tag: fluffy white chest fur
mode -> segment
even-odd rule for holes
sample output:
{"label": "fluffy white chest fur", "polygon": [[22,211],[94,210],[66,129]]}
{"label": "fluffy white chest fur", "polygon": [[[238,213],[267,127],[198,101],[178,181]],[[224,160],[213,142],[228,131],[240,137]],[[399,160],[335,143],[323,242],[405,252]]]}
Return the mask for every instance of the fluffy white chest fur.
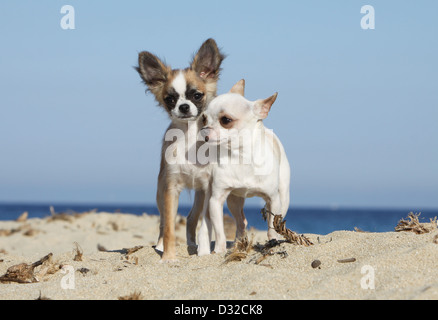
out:
{"label": "fluffy white chest fur", "polygon": [[202,164],[198,161],[198,149],[204,142],[198,141],[199,125],[195,120],[182,125],[169,127],[164,137],[163,150],[163,156],[167,164],[167,174],[174,179],[181,181],[181,188],[199,189],[203,189],[207,188],[210,181],[211,167],[210,163]]}
{"label": "fluffy white chest fur", "polygon": [[[280,142],[275,134],[271,131],[264,128],[260,121],[260,128],[256,128],[261,131],[261,135],[255,139],[248,150],[241,148],[237,150],[232,150],[227,160],[221,159],[220,163],[216,166],[212,167],[212,174],[214,178],[212,182],[212,190],[219,189],[231,189],[231,193],[237,196],[246,198],[255,197],[262,197],[266,201],[272,194],[277,192],[280,178],[280,174],[288,174],[288,172],[284,170],[280,173],[281,157],[275,156],[284,152]],[[264,139],[263,143],[258,139],[260,138]]]}

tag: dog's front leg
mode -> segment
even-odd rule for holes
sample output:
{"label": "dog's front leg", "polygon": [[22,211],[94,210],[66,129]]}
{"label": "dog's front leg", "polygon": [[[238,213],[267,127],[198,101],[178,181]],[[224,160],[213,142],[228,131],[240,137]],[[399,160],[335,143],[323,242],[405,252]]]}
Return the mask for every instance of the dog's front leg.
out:
{"label": "dog's front leg", "polygon": [[208,214],[205,214],[202,219],[201,226],[199,230],[198,239],[198,256],[202,256],[209,255],[210,253],[210,245],[211,241],[209,233],[209,228],[211,228],[211,223],[209,220]]}
{"label": "dog's front leg", "polygon": [[172,262],[176,261],[176,247],[175,224],[176,214],[178,206],[179,192],[177,188],[173,186],[167,186],[164,191],[163,199],[164,201],[164,215],[163,224],[164,222],[163,231],[163,240],[164,248],[162,257],[161,262]]}
{"label": "dog's front leg", "polygon": [[277,240],[281,238],[279,234],[275,231],[273,224],[274,219],[274,215],[282,215],[281,210],[281,200],[279,194],[276,194],[270,198],[270,200],[267,206],[269,211],[271,212],[268,216],[268,238],[269,240],[276,239],[278,239]]}
{"label": "dog's front leg", "polygon": [[197,190],[195,193],[194,203],[192,208],[187,218],[187,227],[186,231],[187,243],[188,247],[196,247],[196,229],[198,224],[199,218],[203,210],[204,205],[205,193],[203,190]]}
{"label": "dog's front leg", "polygon": [[211,221],[215,234],[215,244],[214,253],[222,253],[226,251],[226,238],[224,230],[223,215],[223,207],[225,200],[230,192],[226,192],[222,194],[212,194],[209,203],[209,212]]}
{"label": "dog's front leg", "polygon": [[157,189],[156,201],[160,216],[159,235],[157,243],[155,247],[157,251],[163,252],[163,239],[164,223],[164,219],[165,215],[164,210],[165,203],[164,202],[164,192],[166,187],[161,177],[159,177],[159,179]]}
{"label": "dog's front leg", "polygon": [[247,220],[244,213],[243,209],[245,200],[245,198],[239,197],[232,194],[230,194],[227,199],[227,202],[228,208],[232,214],[235,219],[236,223],[236,239],[239,239],[245,235],[247,224]]}
{"label": "dog's front leg", "polygon": [[202,210],[202,221],[198,236],[198,256],[210,255],[211,232],[211,224],[209,212],[209,207],[210,191],[204,192],[204,198]]}

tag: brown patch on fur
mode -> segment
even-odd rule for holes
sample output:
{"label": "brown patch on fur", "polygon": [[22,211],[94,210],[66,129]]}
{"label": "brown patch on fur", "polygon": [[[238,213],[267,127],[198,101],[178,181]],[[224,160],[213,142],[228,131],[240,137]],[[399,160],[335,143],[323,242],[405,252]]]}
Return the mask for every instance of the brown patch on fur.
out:
{"label": "brown patch on fur", "polygon": [[178,199],[175,195],[171,188],[168,187],[164,192],[164,228],[163,239],[164,251],[162,257],[163,260],[176,260],[176,247],[175,224],[175,218],[173,213],[178,203]]}
{"label": "brown patch on fur", "polygon": [[136,69],[143,81],[147,86],[149,91],[153,93],[159,103],[162,104],[162,101],[159,100],[160,96],[160,92],[162,92],[164,84],[167,82],[169,74],[172,72],[171,68],[164,63],[157,57],[151,53],[146,51],[144,51],[139,54],[138,61],[138,66]]}
{"label": "brown patch on fur", "polygon": [[203,94],[203,98],[198,101],[191,99],[187,95],[187,91],[185,98],[192,101],[197,107],[201,106],[202,111],[204,110],[208,102],[212,100],[216,94],[216,85],[208,85],[207,81],[204,80],[200,77],[191,69],[188,68],[183,70],[175,69],[176,70],[171,70],[168,76],[168,80],[163,86],[162,90],[157,94],[159,95],[157,98],[160,104],[166,107],[166,112],[170,112],[166,106],[165,99],[172,91],[172,84],[177,75],[182,72],[186,82],[188,89],[195,90]]}
{"label": "brown patch on fur", "polygon": [[[200,91],[205,94],[204,98],[207,104],[216,94],[217,88],[217,83],[221,69],[220,66],[225,57],[218,48],[216,42],[212,39],[207,39],[193,58],[190,68],[182,70],[188,83],[196,84]],[[168,87],[172,82],[175,77],[181,70],[177,69],[173,69],[160,60],[156,55],[146,51],[139,53],[138,62],[138,67],[135,68],[148,88],[148,91],[152,92],[156,100],[161,106],[165,107],[164,97],[168,92]]]}
{"label": "brown patch on fur", "polygon": [[192,70],[188,69],[187,69],[183,71],[187,83],[196,87],[200,92],[207,93],[206,90],[206,82],[200,77],[199,77],[197,73]]}
{"label": "brown patch on fur", "polygon": [[[165,101],[163,100],[165,99],[171,85],[175,77],[176,77],[180,70],[179,69],[175,69],[173,70],[169,68],[167,71],[167,75],[166,76],[167,80],[158,88],[155,90],[150,90],[154,95],[155,96],[157,101],[161,106],[165,107],[166,105]],[[167,109],[166,107],[166,111],[168,111]]]}
{"label": "brown patch on fur", "polygon": [[202,126],[200,127],[205,127],[207,124],[208,119],[207,118],[205,115],[202,115],[202,119],[201,122]]}

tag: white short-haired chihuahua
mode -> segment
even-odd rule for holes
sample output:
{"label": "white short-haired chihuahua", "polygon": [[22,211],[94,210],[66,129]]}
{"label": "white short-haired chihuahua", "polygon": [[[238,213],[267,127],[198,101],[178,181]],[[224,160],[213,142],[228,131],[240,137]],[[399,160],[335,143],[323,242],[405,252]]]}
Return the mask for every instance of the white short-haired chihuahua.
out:
{"label": "white short-haired chihuahua", "polygon": [[[245,198],[258,196],[265,200],[267,209],[277,215],[285,216],[289,207],[290,195],[290,166],[284,149],[280,141],[272,131],[264,127],[262,120],[266,118],[277,97],[277,93],[264,100],[249,101],[244,96],[245,81],[241,80],[227,93],[213,99],[204,113],[201,134],[207,143],[220,150],[217,163],[212,169],[212,178],[208,204],[209,216],[216,236],[214,252],[219,253],[226,251],[226,241],[223,222],[223,204],[229,195]],[[210,240],[207,229],[208,221],[208,216],[204,215],[198,239],[198,256],[210,254]],[[268,223],[268,240],[279,238],[273,227],[273,216],[269,214]]]}

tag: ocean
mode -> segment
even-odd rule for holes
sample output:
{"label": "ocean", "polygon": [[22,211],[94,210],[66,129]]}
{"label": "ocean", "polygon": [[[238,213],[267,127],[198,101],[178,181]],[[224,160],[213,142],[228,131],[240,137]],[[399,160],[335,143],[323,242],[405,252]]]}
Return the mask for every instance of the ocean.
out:
{"label": "ocean", "polygon": [[[289,210],[285,219],[287,228],[299,233],[311,233],[324,235],[339,230],[352,230],[356,227],[364,231],[375,232],[384,232],[393,231],[399,220],[408,216],[409,212],[421,213],[420,222],[429,222],[429,219],[438,216],[438,209],[427,209],[423,210],[409,209],[383,209],[375,208],[371,209],[359,208],[322,208],[300,207],[292,207]],[[159,215],[158,208],[154,205],[125,205],[79,204],[45,204],[15,203],[0,203],[0,220],[14,220],[26,210],[29,218],[42,218],[50,215],[50,206],[53,206],[57,213],[64,212],[68,213],[81,212],[97,209],[99,211],[128,213],[138,215],[145,213],[153,215]],[[267,225],[260,212],[262,207],[245,207],[244,209],[248,222],[249,227],[253,227],[260,230],[267,230]],[[182,216],[187,216],[190,210],[190,206],[180,206],[178,211]],[[227,208],[223,212],[228,213]]]}

